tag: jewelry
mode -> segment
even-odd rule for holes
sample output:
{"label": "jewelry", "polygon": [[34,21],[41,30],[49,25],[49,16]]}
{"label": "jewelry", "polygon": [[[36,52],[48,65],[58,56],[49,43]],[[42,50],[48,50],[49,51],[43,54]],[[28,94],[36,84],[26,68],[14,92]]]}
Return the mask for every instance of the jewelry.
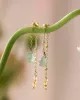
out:
{"label": "jewelry", "polygon": [[[38,45],[37,47],[38,41],[38,39],[36,35],[35,42],[34,55],[35,56],[34,67],[34,74],[32,87],[34,89],[36,87],[37,79],[37,49]],[[37,28],[39,24],[37,23],[33,23],[33,26],[36,27],[37,25]]]}
{"label": "jewelry", "polygon": [[[44,33],[43,46],[43,55],[40,61],[39,60],[39,65],[46,68],[44,69],[45,71],[45,75],[44,84],[44,88],[47,89],[48,81],[48,76],[47,78],[48,70],[48,36],[49,38],[48,34]],[[46,28],[50,25],[46,24],[44,26],[46,32]]]}

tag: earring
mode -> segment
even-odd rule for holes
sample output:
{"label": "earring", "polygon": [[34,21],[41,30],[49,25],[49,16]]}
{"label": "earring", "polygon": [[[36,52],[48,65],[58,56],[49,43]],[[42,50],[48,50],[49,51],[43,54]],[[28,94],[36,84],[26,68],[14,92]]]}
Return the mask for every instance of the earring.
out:
{"label": "earring", "polygon": [[[28,57],[27,55],[28,60],[30,63],[34,63],[34,74],[32,86],[33,90],[36,86],[37,80],[37,49],[38,45],[37,47],[38,41],[38,36],[36,34],[34,39],[33,35],[30,35],[29,40],[30,38],[29,42],[30,40],[29,45],[30,52],[28,52]],[[34,28],[39,26],[39,23],[33,23],[33,30],[34,32]]]}
{"label": "earring", "polygon": [[[34,54],[35,58],[34,63],[34,74],[32,87],[34,89],[36,87],[37,79],[37,49],[38,45],[37,47],[38,41],[38,37],[36,35],[35,41]],[[33,23],[33,27],[38,27],[40,25],[37,23]]]}
{"label": "earring", "polygon": [[[46,68],[45,69],[44,68],[45,74],[44,85],[44,89],[47,89],[48,83],[48,75],[47,77],[48,71],[48,36],[49,38],[48,34],[44,33],[43,46],[43,55],[40,61],[39,60],[39,65]],[[44,27],[46,32],[46,28],[50,25],[45,24]]]}

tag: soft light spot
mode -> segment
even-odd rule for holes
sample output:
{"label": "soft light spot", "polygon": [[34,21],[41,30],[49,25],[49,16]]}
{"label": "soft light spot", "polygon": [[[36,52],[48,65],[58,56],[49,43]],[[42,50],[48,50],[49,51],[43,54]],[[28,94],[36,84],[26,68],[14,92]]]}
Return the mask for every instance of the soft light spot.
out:
{"label": "soft light spot", "polygon": [[80,53],[80,47],[77,47],[77,49]]}

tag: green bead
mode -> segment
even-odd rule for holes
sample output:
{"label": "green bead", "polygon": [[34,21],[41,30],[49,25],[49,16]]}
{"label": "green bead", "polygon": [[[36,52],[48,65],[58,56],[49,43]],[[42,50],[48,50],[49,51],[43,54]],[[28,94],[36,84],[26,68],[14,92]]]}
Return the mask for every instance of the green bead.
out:
{"label": "green bead", "polygon": [[47,66],[47,59],[44,55],[39,62],[39,65],[43,67]]}
{"label": "green bead", "polygon": [[28,62],[33,63],[35,60],[35,58],[32,52],[29,52],[27,56]]}

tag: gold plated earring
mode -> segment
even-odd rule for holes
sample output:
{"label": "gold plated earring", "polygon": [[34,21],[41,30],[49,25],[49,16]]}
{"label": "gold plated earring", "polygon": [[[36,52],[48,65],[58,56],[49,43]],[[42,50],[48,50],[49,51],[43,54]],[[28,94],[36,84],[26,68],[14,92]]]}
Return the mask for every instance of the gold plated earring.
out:
{"label": "gold plated earring", "polygon": [[[45,74],[44,72],[45,76],[44,83],[43,83],[45,91],[47,89],[48,83],[48,38],[49,36],[47,35],[49,34],[44,32],[43,46],[43,55],[39,63],[40,66],[44,67]],[[46,30],[46,28],[50,25],[46,24],[44,26],[45,32]]]}
{"label": "gold plated earring", "polygon": [[[34,65],[34,74],[32,86],[33,90],[36,86],[37,82],[37,49],[38,45],[37,47],[38,41],[38,37],[36,35],[35,41],[34,54],[35,58]],[[36,25],[38,28],[39,24],[37,23],[33,23],[34,28]]]}

